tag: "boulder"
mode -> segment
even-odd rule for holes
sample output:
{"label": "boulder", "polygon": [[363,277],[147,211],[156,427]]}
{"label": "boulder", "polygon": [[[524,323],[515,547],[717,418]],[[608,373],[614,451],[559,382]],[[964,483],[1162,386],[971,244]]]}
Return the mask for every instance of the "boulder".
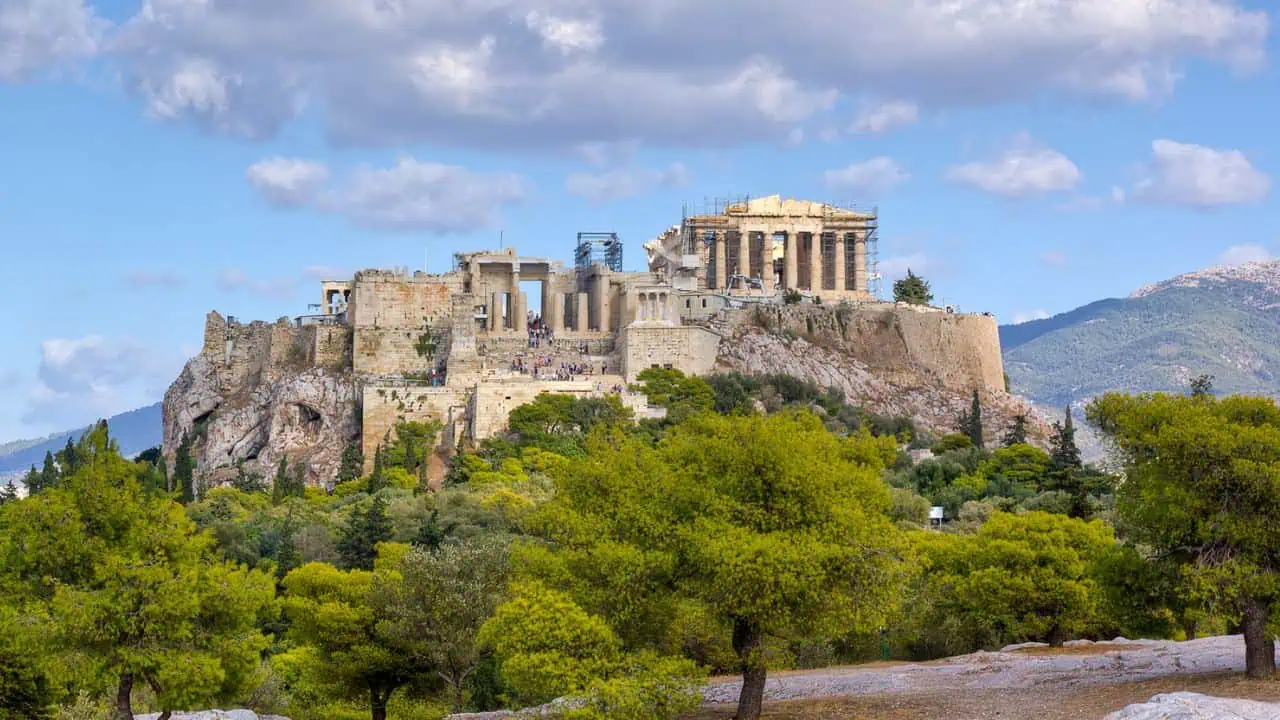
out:
{"label": "boulder", "polygon": [[[199,711],[187,713],[176,712],[171,716],[171,720],[290,720],[281,716],[267,715],[259,715],[252,711],[241,709],[227,711],[214,709],[214,710]],[[157,720],[160,716],[159,712],[145,715],[136,715],[134,720]]]}
{"label": "boulder", "polygon": [[1280,717],[1280,704],[1268,703],[1246,700],[1214,697],[1190,692],[1158,694],[1145,703],[1131,705],[1106,716],[1105,720],[1275,720]]}

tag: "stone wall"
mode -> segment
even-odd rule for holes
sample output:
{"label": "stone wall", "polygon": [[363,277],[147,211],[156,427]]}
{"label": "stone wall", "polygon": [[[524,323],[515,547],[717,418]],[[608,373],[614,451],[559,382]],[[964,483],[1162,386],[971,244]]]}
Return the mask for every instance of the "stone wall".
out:
{"label": "stone wall", "polygon": [[[449,333],[447,329],[421,327],[413,329],[365,328],[355,328],[352,355],[354,368],[357,373],[377,375],[401,373],[417,373],[424,372],[434,367],[438,359],[446,357],[449,349]],[[429,336],[435,344],[434,352],[419,352],[419,341],[424,335]]]}
{"label": "stone wall", "polygon": [[335,325],[325,325],[308,327],[313,337],[313,344],[311,356],[311,361],[315,366],[332,370],[339,371],[350,369],[352,365],[353,331],[350,327]]}
{"label": "stone wall", "polygon": [[473,392],[472,388],[434,387],[381,384],[371,384],[364,387],[362,393],[362,449],[364,453],[366,473],[372,470],[375,453],[379,445],[398,422],[439,422],[444,427],[438,437],[437,448],[451,450],[466,432]]}
{"label": "stone wall", "polygon": [[357,274],[350,313],[351,325],[357,328],[384,328],[413,329],[428,326],[447,326],[451,316],[452,296],[463,292],[462,279],[458,273],[435,276],[418,274],[413,276],[383,271],[363,271]]}
{"label": "stone wall", "polygon": [[643,370],[654,366],[675,368],[692,375],[704,375],[714,370],[721,335],[702,327],[689,325],[681,326],[647,325],[638,324],[628,327],[620,336],[621,354],[626,378],[630,383]]}

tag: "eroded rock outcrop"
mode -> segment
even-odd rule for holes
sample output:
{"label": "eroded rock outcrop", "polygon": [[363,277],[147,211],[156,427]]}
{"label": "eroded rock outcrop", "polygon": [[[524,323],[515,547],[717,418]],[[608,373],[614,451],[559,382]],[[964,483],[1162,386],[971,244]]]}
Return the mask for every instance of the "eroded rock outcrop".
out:
{"label": "eroded rock outcrop", "polygon": [[1274,720],[1280,717],[1280,704],[1209,696],[1191,692],[1177,692],[1157,695],[1145,703],[1131,705],[1106,716],[1105,720]]}
{"label": "eroded rock outcrop", "polygon": [[290,322],[238,324],[211,312],[207,322],[204,348],[186,366],[164,397],[164,453],[171,464],[184,435],[192,436],[197,480],[211,486],[228,482],[238,474],[238,466],[271,480],[281,459],[305,466],[308,485],[332,484],[345,447],[359,436],[360,427],[355,380],[340,360],[326,359],[326,347],[332,344],[335,328],[299,327]]}

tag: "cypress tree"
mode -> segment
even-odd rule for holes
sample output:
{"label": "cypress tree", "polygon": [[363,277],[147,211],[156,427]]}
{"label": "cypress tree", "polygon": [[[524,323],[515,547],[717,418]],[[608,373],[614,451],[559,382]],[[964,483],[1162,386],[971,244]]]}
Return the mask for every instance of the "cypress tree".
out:
{"label": "cypress tree", "polygon": [[[17,491],[11,480],[10,482],[0,487],[0,506],[2,506],[18,499]],[[32,472],[34,473],[34,467]]]}
{"label": "cypress tree", "polygon": [[974,389],[969,411],[963,416],[961,431],[968,436],[974,447],[979,448],[984,448],[982,410],[978,392]]}
{"label": "cypress tree", "polygon": [[1067,405],[1065,413],[1065,419],[1063,423],[1054,423],[1054,432],[1051,442],[1050,466],[1052,471],[1078,470],[1083,467],[1080,452],[1076,444],[1071,407]]}
{"label": "cypress tree", "polygon": [[363,454],[357,442],[351,442],[342,453],[339,471],[337,477],[338,482],[346,482],[358,479],[362,473],[364,461]]}
{"label": "cypress tree", "polygon": [[289,496],[289,480],[288,463],[287,458],[282,457],[278,466],[277,471],[273,480],[272,501],[276,505],[280,504],[285,498]]}
{"label": "cypress tree", "polygon": [[56,463],[52,452],[47,451],[40,474],[39,482],[34,485],[28,485],[29,494],[34,494],[43,490],[55,487],[59,482],[61,475],[60,471]]}
{"label": "cypress tree", "polygon": [[194,502],[196,498],[194,475],[195,464],[191,455],[192,443],[189,433],[184,432],[182,439],[175,453],[175,467],[173,475],[173,482],[180,494],[179,502],[185,505]]}
{"label": "cypress tree", "polygon": [[386,504],[380,497],[375,496],[367,511],[361,511],[358,507],[353,509],[351,517],[343,531],[337,547],[344,569],[360,569],[369,571],[373,569],[379,543],[389,541],[393,535],[393,527],[386,513]]}
{"label": "cypress tree", "polygon": [[1017,444],[1025,444],[1027,441],[1027,431],[1026,427],[1027,419],[1026,415],[1022,414],[1014,415],[1012,426],[1002,441],[1003,446],[1006,447]]}
{"label": "cypress tree", "polygon": [[420,528],[418,533],[412,543],[415,546],[430,550],[437,550],[457,525],[452,523],[446,528],[439,523],[439,509],[433,509],[432,513]]}

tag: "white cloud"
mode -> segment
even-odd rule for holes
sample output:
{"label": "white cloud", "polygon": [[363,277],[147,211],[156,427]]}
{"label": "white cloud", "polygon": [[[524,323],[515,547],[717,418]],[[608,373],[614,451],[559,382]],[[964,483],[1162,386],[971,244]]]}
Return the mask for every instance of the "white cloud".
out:
{"label": "white cloud", "polygon": [[1266,174],[1254,168],[1246,156],[1239,150],[1223,150],[1158,138],[1152,145],[1153,156],[1144,170],[1144,176],[1134,185],[1133,194],[1136,199],[1151,203],[1185,205],[1204,208],[1261,201],[1269,193],[1270,179]]}
{"label": "white cloud", "polygon": [[914,102],[900,101],[889,101],[872,105],[865,105],[850,127],[851,132],[867,134],[877,134],[887,132],[899,127],[916,123],[918,119],[918,107]]}
{"label": "white cloud", "polygon": [[875,194],[889,190],[909,180],[911,175],[894,160],[886,156],[877,156],[866,161],[852,164],[840,169],[827,170],[824,174],[824,181],[828,187],[864,194]]}
{"label": "white cloud", "polygon": [[160,352],[138,341],[127,339],[109,339],[95,334],[78,339],[49,339],[41,345],[41,363],[22,418],[23,422],[59,428],[75,427],[152,402],[159,397],[181,367],[182,359],[175,354]]}
{"label": "white cloud", "polygon": [[1066,258],[1065,254],[1059,251],[1047,251],[1040,254],[1040,259],[1044,264],[1056,267],[1060,267],[1066,265]]}
{"label": "white cloud", "polygon": [[410,157],[401,157],[393,167],[383,169],[361,166],[350,173],[341,185],[325,184],[330,177],[328,169],[320,163],[299,159],[276,157],[255,164],[246,170],[246,180],[271,202],[284,206],[306,206],[347,216],[359,225],[382,230],[425,231],[443,234],[491,227],[496,224],[502,207],[521,201],[526,195],[525,183],[519,176],[507,173],[478,173],[456,166],[420,161]]}
{"label": "white cloud", "polygon": [[1046,311],[1042,309],[1034,309],[1036,310],[1017,312],[1013,318],[1013,324],[1019,324],[1036,320],[1045,319],[1049,318],[1050,314]]}
{"label": "white cloud", "polygon": [[[423,141],[451,145],[567,147],[583,142],[639,138],[657,144],[694,145],[775,138],[842,99],[908,96],[932,106],[984,104],[1038,96],[1046,90],[1136,100],[1158,99],[1170,91],[1186,61],[1201,58],[1242,69],[1256,67],[1264,56],[1268,15],[1240,8],[1234,0],[985,0],[908,2],[805,0],[708,0],[704,2],[607,2],[603,0],[495,0],[445,4],[438,0],[223,2],[203,0],[142,0],[140,11],[122,26],[110,49],[127,82],[159,117],[193,119],[214,130],[256,137],[271,135],[309,104],[319,105],[329,133],[337,139],[382,146]],[[73,0],[24,0],[35,7],[51,2],[78,8]]]}
{"label": "white cloud", "polygon": [[55,69],[63,63],[93,56],[99,50],[102,34],[109,25],[81,0],[5,0],[0,6],[0,82],[16,82],[24,80],[45,69]]}
{"label": "white cloud", "polygon": [[1243,244],[1231,246],[1216,259],[1216,265],[1238,265],[1251,262],[1272,260],[1273,256],[1269,250],[1258,244]]}
{"label": "white cloud", "polygon": [[152,287],[165,288],[173,288],[180,287],[183,283],[182,278],[172,271],[154,271],[143,269],[138,269],[126,273],[122,278],[123,282],[130,287],[139,288],[148,288]]}
{"label": "white cloud", "polygon": [[680,187],[689,184],[689,172],[682,164],[676,163],[661,171],[630,167],[616,169],[600,173],[572,173],[565,179],[565,190],[571,194],[596,203],[603,203],[645,194],[660,188]]}
{"label": "white cloud", "polygon": [[889,257],[878,262],[877,270],[886,281],[894,281],[906,277],[908,270],[917,275],[923,275],[934,269],[934,264],[927,255],[918,251],[903,255]]}
{"label": "white cloud", "polygon": [[1011,198],[1018,198],[1071,189],[1083,178],[1082,173],[1070,159],[1059,151],[1041,146],[1024,133],[1018,136],[1007,150],[991,160],[971,162],[950,167],[946,174],[947,178],[955,182],[971,186],[993,194]]}
{"label": "white cloud", "polygon": [[308,204],[314,201],[321,186],[327,181],[329,174],[327,167],[323,163],[277,156],[253,164],[246,171],[246,180],[271,203],[283,206],[296,206]]}
{"label": "white cloud", "polygon": [[578,145],[575,151],[590,164],[597,167],[602,167],[623,165],[631,162],[639,148],[639,142],[634,140],[625,140],[614,142],[591,142]]}
{"label": "white cloud", "polygon": [[266,280],[258,280],[251,278],[238,268],[226,268],[218,275],[217,284],[222,290],[229,292],[244,291],[257,296],[274,299],[287,299],[293,296],[295,285],[293,278],[283,277]]}
{"label": "white cloud", "polygon": [[784,146],[790,148],[798,147],[803,144],[805,136],[804,129],[798,127],[790,130],[784,142]]}

